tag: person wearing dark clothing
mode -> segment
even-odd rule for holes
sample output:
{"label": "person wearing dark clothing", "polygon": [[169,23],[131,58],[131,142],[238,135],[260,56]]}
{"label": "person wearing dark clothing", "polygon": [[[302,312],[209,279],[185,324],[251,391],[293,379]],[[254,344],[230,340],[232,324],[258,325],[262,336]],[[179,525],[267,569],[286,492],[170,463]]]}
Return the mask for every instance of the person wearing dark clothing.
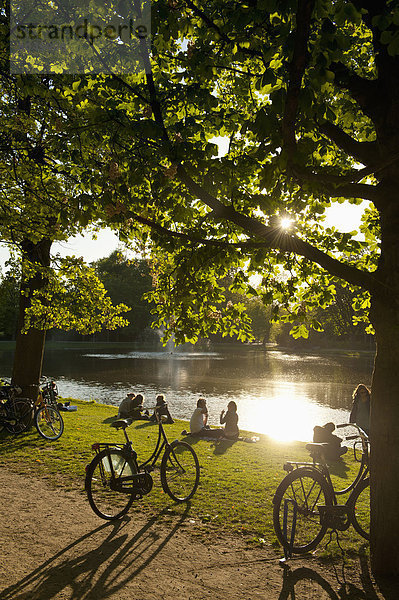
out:
{"label": "person wearing dark clothing", "polygon": [[134,420],[148,420],[149,418],[147,413],[142,414],[143,408],[144,396],[140,394],[128,393],[125,399],[121,403],[119,407],[118,418],[130,418]]}
{"label": "person wearing dark clothing", "polygon": [[349,420],[350,423],[356,423],[367,435],[369,434],[370,418],[370,403],[371,397],[370,390],[363,384],[359,384],[354,391],[352,396],[353,402]]}
{"label": "person wearing dark clothing", "polygon": [[173,419],[169,412],[167,403],[166,403],[164,395],[158,395],[156,399],[156,409],[150,419],[150,421],[157,422],[156,415],[156,411],[157,409],[158,414],[161,418],[163,423],[170,424],[174,423]]}
{"label": "person wearing dark clothing", "polygon": [[222,409],[220,416],[220,423],[225,425],[224,429],[223,436],[228,439],[237,440],[239,436],[237,405],[233,400],[228,403],[227,412]]}
{"label": "person wearing dark clothing", "polygon": [[324,455],[326,460],[330,461],[334,461],[338,460],[341,456],[347,452],[347,447],[341,447],[342,439],[332,433],[335,429],[335,425],[332,423],[328,423],[323,426],[315,426],[313,430],[313,442],[318,443],[327,443],[328,447],[325,448]]}

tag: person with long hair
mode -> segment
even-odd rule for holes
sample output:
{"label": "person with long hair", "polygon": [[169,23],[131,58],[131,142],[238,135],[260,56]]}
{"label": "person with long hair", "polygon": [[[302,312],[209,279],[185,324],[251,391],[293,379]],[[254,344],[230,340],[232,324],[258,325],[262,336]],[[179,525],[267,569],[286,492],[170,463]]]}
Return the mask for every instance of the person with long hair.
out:
{"label": "person with long hair", "polygon": [[200,398],[197,402],[197,406],[194,411],[191,417],[190,422],[190,433],[195,436],[205,438],[220,438],[223,434],[223,429],[212,429],[207,425],[208,419],[208,410],[205,398]]}
{"label": "person with long hair", "polygon": [[369,434],[370,420],[370,406],[371,394],[369,388],[365,385],[361,383],[355,389],[352,396],[353,400],[352,408],[350,413],[349,422],[357,424],[365,433]]}
{"label": "person with long hair", "polygon": [[236,440],[239,436],[237,405],[233,400],[228,403],[227,412],[222,409],[220,416],[220,423],[225,425],[223,432],[223,436],[228,439]]}

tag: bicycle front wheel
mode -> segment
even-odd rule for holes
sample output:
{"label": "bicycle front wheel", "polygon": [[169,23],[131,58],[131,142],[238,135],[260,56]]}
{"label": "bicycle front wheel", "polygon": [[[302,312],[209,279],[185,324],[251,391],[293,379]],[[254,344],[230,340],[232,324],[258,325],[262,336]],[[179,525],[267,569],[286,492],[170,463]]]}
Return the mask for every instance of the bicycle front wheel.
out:
{"label": "bicycle front wheel", "polygon": [[174,441],[166,450],[162,458],[160,476],[161,474],[161,483],[164,490],[174,501],[179,502],[187,501],[192,498],[198,486],[200,471],[198,459],[194,450],[188,443],[179,441]]}
{"label": "bicycle front wheel", "polygon": [[[128,456],[118,448],[106,448],[97,454],[87,468],[85,483],[85,487],[90,505],[93,511],[101,518],[108,520],[118,519],[127,513],[137,495],[133,491],[128,493],[117,491],[117,485],[122,483],[121,478],[132,476],[138,472],[137,465],[134,459]],[[126,486],[133,486],[131,480]]]}
{"label": "bicycle front wheel", "polygon": [[5,426],[7,430],[11,433],[18,434],[23,432],[27,430],[31,427],[33,418],[33,411],[31,402],[27,399],[21,399],[13,400],[12,409],[9,415],[15,417],[16,423],[6,423]]}
{"label": "bicycle front wheel", "polygon": [[327,527],[321,524],[318,505],[332,505],[333,501],[329,486],[321,473],[315,469],[303,467],[294,470],[287,475],[277,488],[273,501],[273,522],[276,535],[283,547],[297,554],[305,553],[315,548],[324,537]]}
{"label": "bicycle front wheel", "polygon": [[348,500],[349,514],[351,521],[356,531],[363,537],[368,540],[370,539],[370,482],[368,478],[361,481],[361,482],[356,488]]}
{"label": "bicycle front wheel", "polygon": [[64,430],[64,424],[63,419],[59,411],[52,407],[48,406],[43,406],[36,411],[34,419],[36,428],[38,432],[44,439],[54,441],[60,438]]}

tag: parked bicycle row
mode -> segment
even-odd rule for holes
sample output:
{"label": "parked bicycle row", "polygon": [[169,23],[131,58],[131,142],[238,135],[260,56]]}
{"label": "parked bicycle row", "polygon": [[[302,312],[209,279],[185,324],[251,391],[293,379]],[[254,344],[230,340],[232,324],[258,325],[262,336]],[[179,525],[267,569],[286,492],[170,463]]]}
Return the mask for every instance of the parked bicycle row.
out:
{"label": "parked bicycle row", "polygon": [[54,441],[60,438],[64,430],[64,421],[60,411],[61,404],[58,401],[58,388],[55,381],[42,376],[40,384],[37,398],[35,402],[25,397],[21,396],[22,391],[20,387],[12,384],[8,381],[4,380],[0,380],[0,432],[5,428],[9,433],[18,434],[25,432],[34,424],[40,436],[49,441]]}

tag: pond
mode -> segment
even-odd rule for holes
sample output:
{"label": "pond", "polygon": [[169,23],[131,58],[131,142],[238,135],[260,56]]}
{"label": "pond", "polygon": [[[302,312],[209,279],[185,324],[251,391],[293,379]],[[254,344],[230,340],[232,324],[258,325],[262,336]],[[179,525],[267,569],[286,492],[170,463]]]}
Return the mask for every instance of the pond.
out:
{"label": "pond", "polygon": [[[311,440],[314,426],[331,421],[335,423],[348,421],[352,391],[359,382],[370,384],[373,365],[373,352],[330,351],[317,354],[294,353],[273,347],[265,349],[257,346],[223,346],[203,351],[190,346],[174,349],[143,349],[133,345],[91,346],[65,343],[63,348],[49,344],[45,353],[43,373],[57,380],[60,394],[64,396],[98,401],[118,406],[128,391],[145,394],[147,406],[153,406],[157,394],[165,393],[171,414],[176,418],[189,419],[199,397],[205,397],[208,405],[210,425],[217,425],[220,412],[231,399],[237,401],[240,429],[267,434],[278,440]],[[0,348],[1,376],[10,376],[13,353]]]}

